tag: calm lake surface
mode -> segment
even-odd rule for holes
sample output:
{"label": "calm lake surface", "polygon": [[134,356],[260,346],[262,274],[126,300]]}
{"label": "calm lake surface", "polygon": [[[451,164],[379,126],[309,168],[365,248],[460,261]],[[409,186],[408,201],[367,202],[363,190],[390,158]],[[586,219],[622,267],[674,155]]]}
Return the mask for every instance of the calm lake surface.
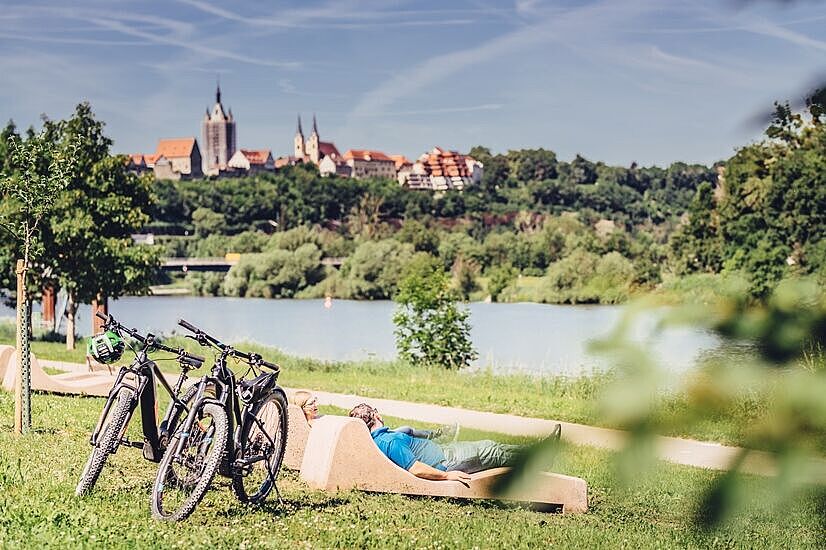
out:
{"label": "calm lake surface", "polygon": [[[375,302],[334,300],[330,308],[325,308],[323,300],[277,300],[210,297],[126,297],[110,303],[110,312],[126,325],[160,334],[183,331],[176,324],[181,317],[228,342],[252,341],[276,347],[290,354],[326,360],[391,359],[395,357],[392,317],[396,305],[388,300]],[[608,336],[623,314],[623,306],[560,306],[528,303],[508,304],[471,303],[469,307],[473,342],[480,355],[474,367],[489,368],[495,373],[519,372],[578,375],[605,369],[611,366],[610,359],[589,353],[589,342]],[[657,329],[658,314],[652,311],[636,321],[631,332],[635,341],[648,343],[655,359],[671,372],[682,372],[692,367],[700,355],[721,345],[718,336],[704,330],[683,328]],[[78,316],[78,332],[86,336],[90,331],[90,307],[81,306]],[[0,315],[10,317],[14,315],[13,310],[3,309]]]}

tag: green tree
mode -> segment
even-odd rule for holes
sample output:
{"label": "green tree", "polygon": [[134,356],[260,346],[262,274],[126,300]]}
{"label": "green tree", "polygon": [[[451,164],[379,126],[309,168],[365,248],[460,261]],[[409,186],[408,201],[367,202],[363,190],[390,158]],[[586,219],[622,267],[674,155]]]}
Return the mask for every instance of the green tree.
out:
{"label": "green tree", "polygon": [[771,124],[767,130],[767,140],[741,148],[725,166],[723,196],[718,205],[723,252],[724,267],[729,270],[742,270],[750,277],[752,295],[762,298],[767,297],[780,280],[789,273],[818,271],[819,267],[806,258],[806,251],[816,249],[826,225],[826,140],[826,117],[821,112],[818,100],[810,98],[808,118],[793,112],[787,106],[778,104]]}
{"label": "green tree", "polygon": [[321,252],[314,243],[306,243],[294,250],[276,249],[260,254],[250,254],[242,256],[240,262],[231,268],[223,284],[223,293],[230,296],[276,298],[292,298],[300,291],[321,281],[324,275],[324,270],[320,263]]}
{"label": "green tree", "polygon": [[487,272],[488,278],[488,291],[493,302],[498,301],[499,297],[504,289],[507,288],[517,275],[517,271],[509,264],[504,264],[491,267]]}
{"label": "green tree", "polygon": [[366,241],[359,245],[353,254],[347,259],[342,267],[342,272],[348,291],[349,296],[354,299],[391,299],[396,292],[402,272],[414,254],[412,245],[405,243],[400,243],[393,238],[380,241]]}
{"label": "green tree", "polygon": [[718,272],[721,266],[721,246],[718,217],[712,185],[704,181],[698,188],[687,213],[688,221],[673,236],[671,240],[671,249],[675,259],[678,273],[707,272]]}
{"label": "green tree", "polygon": [[227,226],[226,219],[224,215],[204,207],[198,207],[192,214],[192,222],[195,228],[195,235],[202,238],[215,234],[220,234],[225,233]]}
{"label": "green tree", "polygon": [[417,255],[405,271],[399,285],[399,291],[395,299],[399,307],[393,317],[397,347],[401,357],[414,365],[435,366],[451,369],[457,369],[469,365],[477,356],[470,339],[470,326],[468,320],[468,311],[459,309],[455,298],[450,289],[449,278],[439,261],[428,255]]}
{"label": "green tree", "polygon": [[58,194],[44,239],[48,253],[44,255],[62,287],[68,293],[66,345],[70,349],[74,348],[75,315],[79,303],[103,302],[110,298],[117,298],[127,293],[138,294],[145,293],[159,265],[162,248],[134,245],[129,235],[144,226],[149,220],[148,212],[152,202],[150,176],[140,177],[128,171],[123,157],[110,155],[111,140],[103,134],[104,123],[96,119],[89,103],[80,103],[70,119],[55,123],[47,121],[47,131],[52,131],[57,142],[65,146],[76,143],[74,168],[68,186]]}
{"label": "green tree", "polygon": [[12,205],[0,223],[13,237],[20,259],[17,266],[18,286],[18,309],[17,346],[21,368],[21,384],[18,388],[19,396],[16,400],[15,415],[15,429],[19,432],[27,432],[31,425],[30,392],[30,360],[29,335],[31,330],[30,321],[30,302],[27,284],[32,259],[40,254],[43,248],[40,239],[41,222],[52,212],[56,197],[69,184],[69,174],[73,168],[74,149],[71,143],[66,147],[62,147],[49,140],[44,132],[32,135],[24,141],[15,136],[9,136],[3,170],[0,174],[0,193],[5,203]]}

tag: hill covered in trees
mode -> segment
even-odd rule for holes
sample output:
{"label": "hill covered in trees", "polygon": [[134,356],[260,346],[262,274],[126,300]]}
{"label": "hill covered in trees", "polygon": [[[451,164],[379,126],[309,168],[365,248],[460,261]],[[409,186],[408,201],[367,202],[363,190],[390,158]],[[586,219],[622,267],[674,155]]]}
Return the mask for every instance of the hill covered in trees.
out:
{"label": "hill covered in trees", "polygon": [[[168,256],[219,256],[232,251],[245,256],[226,276],[191,274],[188,281],[198,293],[270,297],[315,297],[327,295],[358,299],[384,299],[392,296],[401,270],[417,253],[437,257],[453,275],[455,286],[464,298],[543,301],[556,303],[621,302],[637,290],[698,285],[716,288],[723,277],[738,276],[746,281],[753,296],[765,296],[783,277],[824,273],[826,254],[822,239],[826,201],[826,136],[822,96],[813,95],[805,113],[795,113],[786,105],[779,105],[763,141],[745,146],[727,161],[710,166],[675,163],[668,167],[610,166],[578,156],[569,162],[560,161],[552,151],[537,149],[497,154],[478,146],[469,153],[485,164],[482,184],[465,190],[436,193],[407,190],[391,180],[361,180],[319,176],[313,167],[295,166],[277,173],[237,179],[155,183],[156,200],[147,229],[162,234]],[[321,266],[321,257],[345,258],[341,269]]]}

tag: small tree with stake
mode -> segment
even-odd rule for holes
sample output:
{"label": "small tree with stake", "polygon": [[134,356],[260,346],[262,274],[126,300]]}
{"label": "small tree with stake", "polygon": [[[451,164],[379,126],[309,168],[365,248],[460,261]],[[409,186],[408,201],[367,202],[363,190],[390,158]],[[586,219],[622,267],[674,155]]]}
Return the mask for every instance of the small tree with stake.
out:
{"label": "small tree with stake", "polygon": [[50,212],[59,193],[68,183],[74,160],[72,148],[62,147],[47,137],[45,132],[32,135],[24,141],[16,137],[11,138],[8,168],[0,174],[0,193],[5,201],[12,201],[15,205],[10,215],[0,221],[0,225],[12,235],[19,245],[22,258],[17,260],[17,334],[16,339],[19,365],[15,396],[15,432],[20,433],[27,432],[31,425],[30,391],[31,363],[29,339],[30,329],[30,305],[26,290],[26,279],[32,260],[43,250],[38,238],[41,220]]}
{"label": "small tree with stake", "polygon": [[394,300],[400,305],[393,318],[397,345],[401,357],[416,365],[433,366],[456,369],[466,366],[477,356],[470,339],[470,327],[468,321],[468,312],[458,309],[454,295],[450,288],[448,276],[440,263],[429,255],[423,254],[416,257],[409,265],[399,285],[399,291]]}

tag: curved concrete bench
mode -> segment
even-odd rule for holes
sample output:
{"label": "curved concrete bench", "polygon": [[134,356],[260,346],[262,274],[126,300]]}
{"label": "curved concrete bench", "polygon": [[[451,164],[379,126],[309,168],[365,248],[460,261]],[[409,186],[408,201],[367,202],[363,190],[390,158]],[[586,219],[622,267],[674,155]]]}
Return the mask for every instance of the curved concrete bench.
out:
{"label": "curved concrete bench", "polygon": [[457,481],[429,481],[414,476],[391,461],[381,452],[373,441],[363,421],[347,417],[327,415],[315,421],[308,438],[299,476],[313,488],[330,491],[356,489],[367,491],[461,498],[501,499],[561,506],[563,513],[581,513],[587,511],[587,483],[579,478],[552,473],[544,473],[520,492],[503,496],[494,494],[492,489],[495,483],[507,472],[509,468],[500,468],[472,474],[469,487]]}
{"label": "curved concrete bench", "polygon": [[[114,383],[115,376],[93,373],[82,376],[74,374],[51,376],[44,371],[33,353],[31,359],[31,387],[35,390],[61,394],[74,395],[107,396]],[[18,369],[17,351],[13,348],[10,354],[6,349],[0,350],[0,359],[8,354],[5,370],[2,379],[2,386],[9,391],[14,391]]]}
{"label": "curved concrete bench", "polygon": [[306,445],[311,429],[301,408],[291,403],[288,407],[288,429],[287,444],[283,464],[286,467],[293,470],[300,470],[305,450]]}
{"label": "curved concrete bench", "polygon": [[15,350],[14,346],[4,345],[0,345],[0,382],[4,381],[6,370],[8,366],[9,360],[12,354],[14,354]]}

